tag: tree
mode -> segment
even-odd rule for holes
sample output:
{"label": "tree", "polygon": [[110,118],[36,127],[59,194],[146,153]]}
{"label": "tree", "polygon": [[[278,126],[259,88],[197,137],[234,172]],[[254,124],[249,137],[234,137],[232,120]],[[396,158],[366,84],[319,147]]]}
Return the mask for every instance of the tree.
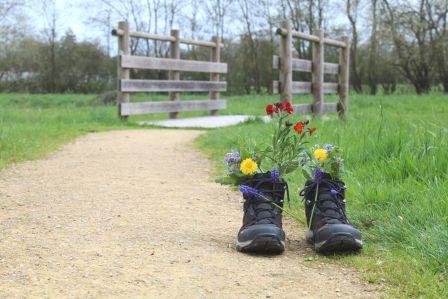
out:
{"label": "tree", "polygon": [[210,18],[213,26],[213,34],[220,37],[221,40],[224,40],[225,27],[227,15],[232,4],[234,0],[203,0],[206,8],[207,14]]}
{"label": "tree", "polygon": [[429,41],[430,28],[425,20],[426,15],[425,0],[419,0],[415,7],[408,3],[397,3],[393,7],[388,0],[383,0],[384,7],[387,12],[387,22],[392,35],[398,59],[400,71],[412,84],[415,88],[417,94],[426,93],[431,89],[431,72],[433,61],[431,55],[431,49]]}
{"label": "tree", "polygon": [[377,76],[378,44],[377,34],[378,30],[378,12],[377,14],[378,0],[371,0],[371,20],[372,18],[371,26],[370,47],[369,54],[368,77],[369,84],[370,90],[370,94],[375,95],[377,92]]}
{"label": "tree", "polygon": [[438,73],[439,79],[442,84],[445,93],[448,93],[448,51],[447,47],[448,43],[448,27],[447,23],[448,19],[448,0],[443,0],[435,1],[425,0],[424,2],[426,13],[426,21],[428,24],[430,30],[429,35],[432,51],[431,56],[434,57],[436,62],[435,67]]}
{"label": "tree", "polygon": [[42,82],[50,92],[56,92],[57,69],[56,52],[56,44],[58,20],[58,13],[56,9],[56,5],[55,0],[41,0],[41,9],[42,7],[41,15],[43,19],[44,23],[44,34],[46,41],[48,45],[48,52],[45,58],[46,64],[45,74],[43,82]]}
{"label": "tree", "polygon": [[352,36],[351,40],[350,59],[351,63],[350,67],[351,71],[351,78],[352,86],[357,93],[362,92],[362,81],[359,69],[358,68],[358,45],[359,41],[358,34],[357,22],[358,18],[358,12],[360,0],[346,0],[346,14],[351,26]]}
{"label": "tree", "polygon": [[261,89],[260,81],[259,64],[258,54],[257,47],[253,31],[252,24],[251,15],[252,17],[251,11],[254,7],[254,3],[250,3],[249,0],[237,0],[240,7],[241,14],[245,24],[246,32],[242,39],[247,39],[249,56],[246,62],[253,75],[249,77],[254,79],[253,84],[257,93],[259,93]]}

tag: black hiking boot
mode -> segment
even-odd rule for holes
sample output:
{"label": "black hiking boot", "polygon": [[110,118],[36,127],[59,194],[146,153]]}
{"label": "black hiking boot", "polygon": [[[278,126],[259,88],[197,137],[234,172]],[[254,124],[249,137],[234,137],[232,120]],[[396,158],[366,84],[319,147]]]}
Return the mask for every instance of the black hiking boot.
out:
{"label": "black hiking boot", "polygon": [[282,253],[285,249],[285,234],[282,228],[282,209],[284,200],[285,190],[287,190],[287,184],[285,181],[271,178],[271,172],[261,174],[256,174],[253,178],[246,181],[245,185],[255,189],[262,196],[241,190],[245,199],[244,208],[243,224],[238,234],[237,243],[237,250],[243,252],[277,254]]}
{"label": "black hiking boot", "polygon": [[345,208],[345,185],[343,181],[339,180],[333,180],[329,174],[323,173],[320,183],[318,185],[318,190],[317,199],[315,205],[316,191],[317,183],[315,179],[307,181],[300,195],[304,197],[306,217],[309,229],[306,237],[308,242],[314,245],[316,253],[328,253],[350,251],[359,251],[362,247],[361,232],[351,224],[346,215]]}

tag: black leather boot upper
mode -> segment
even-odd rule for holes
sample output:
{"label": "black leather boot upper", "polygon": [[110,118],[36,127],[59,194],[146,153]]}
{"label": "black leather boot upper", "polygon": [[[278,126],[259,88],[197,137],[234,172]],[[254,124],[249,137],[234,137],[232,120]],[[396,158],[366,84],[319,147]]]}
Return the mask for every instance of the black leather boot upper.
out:
{"label": "black leather boot upper", "polygon": [[[362,245],[360,231],[351,224],[346,214],[345,185],[343,181],[332,179],[328,173],[323,173],[322,177],[319,183],[314,179],[307,181],[304,188],[301,193],[304,198],[307,225],[310,229],[307,236],[308,239],[311,243],[318,244],[319,249],[328,240],[331,244],[331,249],[337,251],[339,246],[341,250],[351,249],[350,246],[354,249],[359,249]],[[339,241],[341,245],[335,244]]]}
{"label": "black leather boot upper", "polygon": [[[265,242],[279,242],[278,246],[283,247],[280,251],[284,251],[284,244],[279,244],[285,241],[285,234],[282,228],[282,210],[287,183],[283,180],[273,181],[269,172],[262,174],[257,174],[252,178],[246,181],[244,185],[257,189],[263,196],[248,195],[244,195],[244,209],[243,224],[238,234],[238,239],[239,249],[243,251],[246,244],[253,251],[262,251],[266,248],[273,248]],[[257,238],[260,242],[254,242]]]}
{"label": "black leather boot upper", "polygon": [[267,198],[243,195],[245,200],[244,205],[244,210],[243,225],[241,229],[243,229],[248,226],[256,224],[273,224],[281,228],[282,226],[282,212],[281,208],[283,207],[285,192],[287,188],[287,183],[283,181],[273,183],[269,173],[257,174],[252,178],[246,181],[245,185],[256,189]]}

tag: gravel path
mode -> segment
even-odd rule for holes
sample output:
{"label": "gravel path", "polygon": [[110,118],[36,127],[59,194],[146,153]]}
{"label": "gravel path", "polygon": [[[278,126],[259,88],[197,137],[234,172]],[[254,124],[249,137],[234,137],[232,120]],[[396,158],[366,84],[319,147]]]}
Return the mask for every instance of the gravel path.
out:
{"label": "gravel path", "polygon": [[191,143],[202,132],[181,130],[135,130],[88,134],[43,160],[22,163],[0,171],[0,297],[125,297],[246,298],[349,297],[379,296],[370,286],[358,281],[356,272],[331,265],[311,262],[312,253],[303,241],[303,230],[294,223],[286,221],[285,229],[289,238],[286,253],[280,256],[257,256],[238,253],[235,249],[235,237],[241,223],[242,209],[240,194],[213,182],[210,162],[192,148]]}

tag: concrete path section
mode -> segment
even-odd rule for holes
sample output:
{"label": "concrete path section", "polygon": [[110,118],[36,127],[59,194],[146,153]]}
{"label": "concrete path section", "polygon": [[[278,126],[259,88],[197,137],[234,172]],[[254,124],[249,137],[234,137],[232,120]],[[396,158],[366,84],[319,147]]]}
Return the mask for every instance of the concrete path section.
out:
{"label": "concrete path section", "polygon": [[[142,121],[138,124],[145,125],[154,125],[163,127],[178,128],[215,128],[236,125],[243,122],[256,118],[255,116],[245,115],[222,115],[218,116],[211,116],[188,118],[184,118],[172,119],[153,121]],[[263,117],[257,117],[265,121],[269,121],[269,118]]]}

